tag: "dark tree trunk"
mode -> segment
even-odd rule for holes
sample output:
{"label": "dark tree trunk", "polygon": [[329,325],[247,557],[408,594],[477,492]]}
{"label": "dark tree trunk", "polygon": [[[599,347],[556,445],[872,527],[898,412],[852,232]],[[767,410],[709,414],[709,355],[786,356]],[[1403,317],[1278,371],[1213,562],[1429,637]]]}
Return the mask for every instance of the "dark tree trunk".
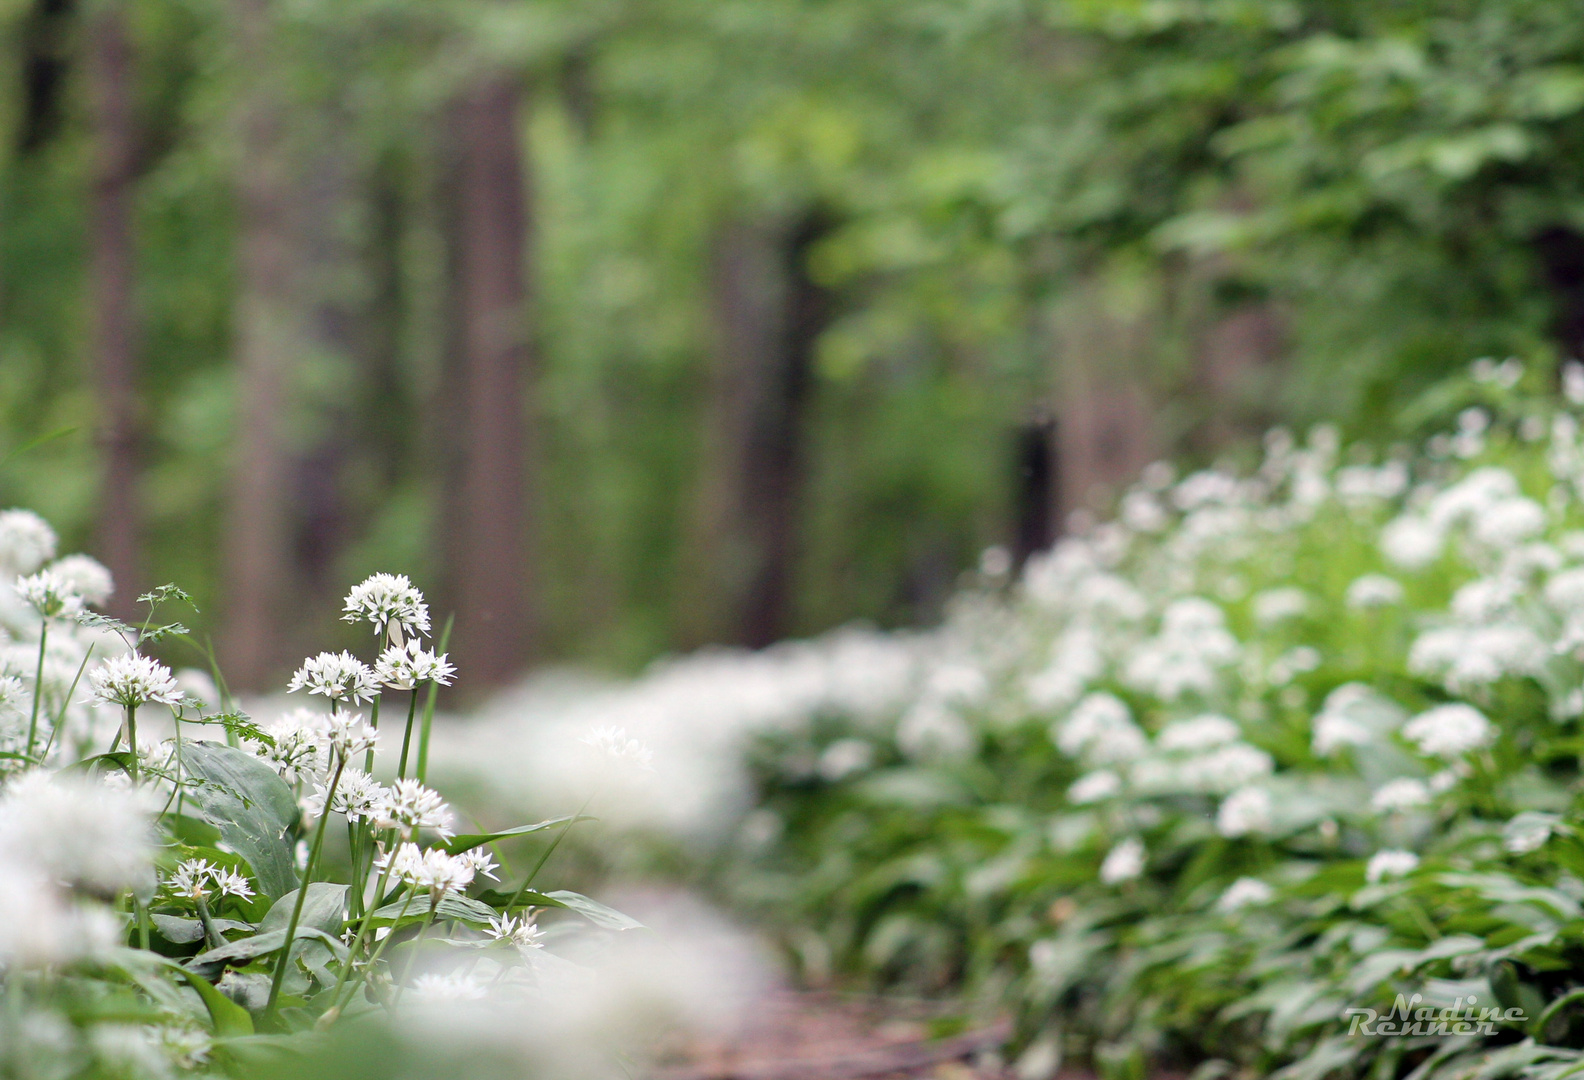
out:
{"label": "dark tree trunk", "polygon": [[134,309],[135,253],[132,204],[137,154],[137,135],[133,104],[133,55],[121,6],[111,1],[95,10],[87,26],[87,61],[95,162],[90,228],[93,347],[98,403],[98,439],[103,457],[97,548],[118,587],[109,610],[123,618],[132,618],[136,609],[135,597],[144,589],[140,574],[139,425],[137,386],[137,321]]}
{"label": "dark tree trunk", "polygon": [[1569,227],[1557,226],[1541,231],[1535,242],[1545,280],[1552,296],[1553,317],[1551,331],[1559,351],[1564,359],[1584,359],[1584,236]]}
{"label": "dark tree trunk", "polygon": [[1034,554],[1051,546],[1057,535],[1057,511],[1060,501],[1057,443],[1058,433],[1056,421],[1047,416],[1039,416],[1022,425],[1016,433],[1014,451],[1015,461],[1013,566],[1020,568]]}
{"label": "dark tree trunk", "polygon": [[695,563],[689,575],[698,593],[684,600],[683,638],[696,642],[721,639],[760,648],[784,636],[790,630],[801,499],[805,469],[803,438],[818,337],[829,321],[831,298],[808,274],[807,255],[825,227],[811,216],[790,227],[738,222],[723,230],[714,257],[714,308],[718,346],[710,395],[703,467],[691,549]]}
{"label": "dark tree trunk", "polygon": [[234,326],[237,379],[237,424],[224,550],[229,601],[222,650],[228,680],[238,689],[260,690],[281,661],[280,622],[285,591],[289,584],[289,525],[286,501],[290,470],[282,429],[294,343],[299,341],[293,293],[294,254],[291,239],[291,181],[279,88],[271,82],[273,0],[234,0],[236,40],[243,84],[238,114],[240,165],[236,180],[240,223],[238,246],[239,283]]}
{"label": "dark tree trunk", "polygon": [[531,381],[527,270],[530,247],[527,172],[519,136],[521,89],[514,80],[504,75],[481,83],[456,101],[448,115],[449,165],[448,189],[451,341],[447,387],[451,422],[441,436],[451,443],[452,463],[445,522],[449,587],[456,618],[454,648],[472,686],[497,686],[516,675],[531,654],[535,619],[528,536],[529,440],[526,417]]}
{"label": "dark tree trunk", "polygon": [[49,141],[60,127],[70,66],[68,45],[76,4],[71,0],[34,0],[21,31],[21,58],[22,106],[18,129],[18,148],[25,153],[37,149]]}

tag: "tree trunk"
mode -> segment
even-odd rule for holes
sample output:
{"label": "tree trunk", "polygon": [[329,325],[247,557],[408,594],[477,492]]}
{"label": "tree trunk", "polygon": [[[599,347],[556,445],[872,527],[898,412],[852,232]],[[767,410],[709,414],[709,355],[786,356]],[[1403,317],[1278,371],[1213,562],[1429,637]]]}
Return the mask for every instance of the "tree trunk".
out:
{"label": "tree trunk", "polygon": [[121,618],[133,618],[143,584],[140,573],[139,426],[137,387],[137,322],[134,309],[135,255],[132,202],[137,153],[137,134],[134,114],[133,55],[121,6],[112,0],[95,10],[87,26],[87,60],[91,116],[96,156],[90,226],[93,349],[98,398],[98,438],[103,456],[97,547],[117,586],[110,610]]}
{"label": "tree trunk", "polygon": [[1145,385],[1144,372],[1154,324],[1149,312],[1133,310],[1110,297],[1102,281],[1092,280],[1080,284],[1055,317],[1059,371],[1056,417],[1056,459],[1060,467],[1051,474],[1056,491],[1051,504],[1058,514],[1057,534],[1069,515],[1078,510],[1099,511],[1163,450],[1166,441]]}
{"label": "tree trunk", "polygon": [[714,313],[717,329],[717,354],[711,383],[701,479],[690,546],[694,564],[686,575],[695,592],[683,599],[682,636],[693,643],[724,640],[759,648],[783,637],[790,630],[800,504],[804,475],[803,436],[817,340],[829,320],[830,297],[806,272],[807,254],[824,227],[812,216],[792,226],[737,222],[722,230],[714,257]]}
{"label": "tree trunk", "polygon": [[280,89],[271,81],[273,0],[234,0],[236,39],[243,84],[238,115],[240,154],[237,188],[240,228],[238,245],[239,285],[234,325],[237,379],[236,440],[225,541],[226,584],[229,598],[222,649],[228,679],[239,689],[261,689],[280,662],[280,608],[290,580],[286,496],[290,468],[282,430],[290,366],[299,334],[293,294],[293,252],[290,216],[291,186]]}
{"label": "tree trunk", "polygon": [[456,619],[453,646],[472,686],[497,686],[516,675],[531,654],[535,620],[528,537],[529,446],[526,413],[530,388],[527,269],[530,247],[527,174],[519,134],[521,89],[511,77],[498,76],[479,84],[456,101],[449,114],[449,207],[451,342],[448,380],[452,473],[446,519],[448,578]]}

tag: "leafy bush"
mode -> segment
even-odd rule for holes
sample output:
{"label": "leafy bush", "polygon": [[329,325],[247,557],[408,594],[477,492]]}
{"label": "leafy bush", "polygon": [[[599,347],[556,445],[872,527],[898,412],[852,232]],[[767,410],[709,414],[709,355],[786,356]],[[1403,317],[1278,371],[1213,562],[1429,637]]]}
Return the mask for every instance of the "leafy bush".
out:
{"label": "leafy bush", "polygon": [[[1484,362],[1425,405],[1457,415],[1456,429],[1431,436],[1420,449],[1347,446],[1323,426],[1301,441],[1275,430],[1254,470],[1210,469],[1180,478],[1158,464],[1121,500],[1117,517],[1063,541],[1010,584],[997,554],[940,630],[917,643],[922,673],[904,705],[882,715],[821,711],[760,739],[752,755],[761,794],[726,877],[736,896],[808,929],[785,934],[788,948],[812,974],[835,969],[928,990],[957,985],[1016,1003],[1023,1026],[1023,1075],[1052,1073],[1063,1052],[1088,1058],[1110,1076],[1138,1077],[1148,1060],[1304,1080],[1325,1075],[1559,1075],[1584,1066],[1584,869],[1579,792],[1584,706],[1584,371],[1568,368],[1564,403],[1526,390],[1519,365]],[[1421,1028],[1355,1027],[1354,1007],[1389,1021],[1399,998]]]}
{"label": "leafy bush", "polygon": [[[109,573],[82,555],[53,562],[55,536],[41,518],[16,510],[0,514],[0,567],[17,581],[0,601],[6,673],[0,679],[0,951],[6,1006],[0,1014],[0,1072],[12,1077],[161,1076],[173,1069],[308,1076],[350,1056],[387,1062],[380,1075],[429,1075],[418,1064],[442,1056],[524,1076],[520,1052],[548,1033],[525,1023],[522,1001],[546,1018],[545,994],[575,998],[560,975],[573,966],[545,952],[547,940],[575,948],[580,931],[569,923],[539,927],[535,913],[550,909],[580,916],[604,932],[635,927],[634,921],[576,892],[536,890],[535,874],[577,816],[503,830],[456,833],[452,811],[425,780],[435,689],[455,676],[444,652],[423,646],[431,625],[423,596],[403,577],[375,575],[347,595],[345,619],[373,627],[377,658],[371,666],[346,652],[307,659],[288,689],[324,699],[325,709],[299,708],[260,726],[238,710],[202,675],[177,676],[144,649],[193,639],[184,627],[155,617],[187,596],[171,585],[142,597],[150,616],[136,627],[92,611],[111,594]],[[497,842],[533,834],[551,841],[519,883],[495,887]],[[593,740],[617,759],[643,759],[644,748],[608,732]],[[397,1051],[418,1031],[424,1054]],[[156,720],[172,730],[166,739],[147,738]]]}

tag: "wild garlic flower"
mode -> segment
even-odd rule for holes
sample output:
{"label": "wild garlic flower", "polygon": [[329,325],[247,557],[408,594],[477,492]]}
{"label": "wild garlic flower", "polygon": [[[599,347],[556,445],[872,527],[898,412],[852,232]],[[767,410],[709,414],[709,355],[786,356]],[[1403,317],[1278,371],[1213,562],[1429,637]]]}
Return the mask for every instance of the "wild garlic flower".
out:
{"label": "wild garlic flower", "polygon": [[35,866],[53,881],[107,896],[125,887],[152,885],[153,835],[151,820],[153,808],[146,793],[132,788],[119,789],[85,778],[36,770],[11,781],[0,801],[0,863]]}
{"label": "wild garlic flower", "polygon": [[485,847],[471,848],[458,856],[468,862],[472,867],[476,876],[484,876],[496,881],[500,880],[494,872],[498,865],[492,855]]}
{"label": "wild garlic flower", "polygon": [[483,1000],[487,995],[487,988],[467,972],[458,971],[446,974],[424,973],[413,980],[410,1000],[424,1004],[440,1004],[452,1002]]}
{"label": "wild garlic flower", "polygon": [[0,675],[0,712],[9,711],[20,711],[30,699],[30,694],[21,678],[13,675]]}
{"label": "wild garlic flower", "polygon": [[1274,895],[1274,890],[1269,884],[1256,878],[1242,877],[1233,882],[1223,893],[1216,903],[1216,908],[1220,913],[1229,914],[1250,906],[1262,905],[1270,901]]}
{"label": "wild garlic flower", "polygon": [[1371,808],[1378,812],[1398,812],[1426,805],[1431,801],[1431,791],[1424,782],[1413,778],[1399,777],[1384,784],[1373,793],[1370,802]]}
{"label": "wild garlic flower", "polygon": [[335,701],[355,702],[372,700],[379,692],[373,672],[350,653],[344,651],[339,653],[324,652],[315,657],[308,658],[292,677],[288,685],[288,693],[307,688],[308,693],[321,695]]}
{"label": "wild garlic flower", "polygon": [[351,589],[345,600],[343,620],[350,622],[366,620],[374,626],[376,634],[386,636],[393,646],[403,645],[405,634],[427,634],[430,630],[428,608],[421,593],[406,576],[380,573],[373,575]]}
{"label": "wild garlic flower", "polygon": [[328,748],[322,744],[319,734],[325,723],[325,716],[307,709],[295,709],[264,725],[264,730],[273,739],[273,744],[247,740],[244,745],[248,750],[274,770],[290,785],[319,773],[328,765]]}
{"label": "wild garlic flower", "polygon": [[[354,766],[344,766],[330,806],[331,811],[344,815],[349,823],[356,824],[366,819],[375,819],[382,813],[388,797],[387,789],[362,770]],[[324,814],[328,784],[328,779],[315,782],[313,794],[303,797],[302,807],[307,817],[318,818]]]}
{"label": "wild garlic flower", "polygon": [[182,861],[166,881],[171,893],[196,900],[206,899],[212,891],[222,896],[234,896],[244,900],[251,899],[254,894],[245,876],[233,869],[219,867],[203,858]]}
{"label": "wild garlic flower", "polygon": [[55,618],[70,617],[83,608],[83,599],[66,579],[50,570],[42,570],[32,575],[18,578],[13,586],[17,595],[43,618]]}
{"label": "wild garlic flower", "polygon": [[1382,850],[1371,857],[1366,868],[1366,881],[1372,884],[1377,883],[1389,877],[1401,877],[1413,872],[1418,867],[1420,860],[1416,854],[1402,850]]}
{"label": "wild garlic flower", "polygon": [[12,509],[0,513],[0,568],[16,575],[31,574],[55,555],[57,540],[54,531],[40,516],[28,510]]}
{"label": "wild garlic flower", "polygon": [[472,864],[466,859],[453,856],[438,848],[421,851],[415,843],[404,842],[395,849],[376,860],[375,866],[383,872],[388,868],[393,879],[430,893],[436,901],[447,892],[460,892],[473,882],[475,874]]}
{"label": "wild garlic flower", "polygon": [[1217,831],[1224,837],[1231,839],[1269,831],[1273,823],[1274,807],[1272,798],[1266,788],[1250,786],[1235,790],[1224,799],[1217,813],[1216,824]]}
{"label": "wild garlic flower", "polygon": [[1084,805],[1109,799],[1121,793],[1123,786],[1121,778],[1112,770],[1096,770],[1081,777],[1070,786],[1067,795],[1068,801],[1075,805]]}
{"label": "wild garlic flower", "polygon": [[544,931],[537,926],[535,916],[531,914],[525,914],[517,918],[505,915],[491,917],[488,921],[488,929],[485,931],[492,940],[514,946],[520,949],[538,949],[544,946]]}
{"label": "wild garlic flower", "polygon": [[379,733],[357,713],[339,713],[321,717],[318,734],[324,744],[344,761],[376,748]]}
{"label": "wild garlic flower", "polygon": [[175,706],[181,703],[182,695],[169,669],[157,661],[134,652],[129,652],[105,661],[89,674],[91,702],[96,705],[118,705],[124,708],[134,708],[151,702]]}
{"label": "wild garlic flower", "polygon": [[1405,724],[1402,730],[1404,737],[1415,743],[1422,754],[1451,759],[1487,745],[1495,739],[1496,729],[1479,710],[1465,703],[1449,703],[1432,708],[1416,716]]}
{"label": "wild garlic flower", "polygon": [[385,791],[385,796],[376,812],[376,822],[379,828],[398,828],[408,832],[419,829],[430,829],[444,836],[450,836],[451,812],[439,793],[427,787],[415,778],[399,778]]}
{"label": "wild garlic flower", "polygon": [[410,639],[403,645],[393,645],[385,649],[375,664],[375,679],[382,686],[392,689],[409,690],[431,681],[447,687],[451,684],[456,669],[448,660],[447,654],[437,654],[432,650],[424,650],[417,639]]}
{"label": "wild garlic flower", "polygon": [[59,559],[48,565],[48,571],[58,576],[87,604],[98,605],[105,603],[114,593],[114,580],[109,569],[92,557],[82,554],[74,554]]}
{"label": "wild garlic flower", "polygon": [[579,741],[601,752],[618,765],[630,766],[642,770],[653,771],[651,751],[638,740],[629,738],[624,729],[619,727],[602,726],[595,728],[583,737]]}
{"label": "wild garlic flower", "polygon": [[1146,851],[1142,841],[1135,837],[1130,837],[1116,844],[1103,861],[1099,873],[1100,880],[1106,885],[1115,885],[1138,878],[1145,868]]}

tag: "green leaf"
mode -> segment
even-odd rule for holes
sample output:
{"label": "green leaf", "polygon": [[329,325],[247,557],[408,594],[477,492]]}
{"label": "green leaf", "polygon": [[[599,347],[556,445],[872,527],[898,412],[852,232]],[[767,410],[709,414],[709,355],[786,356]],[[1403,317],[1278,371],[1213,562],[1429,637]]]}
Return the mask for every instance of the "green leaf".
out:
{"label": "green leaf", "polygon": [[[188,944],[201,940],[204,934],[201,921],[167,914],[153,913],[149,916],[154,927],[162,937],[175,944]],[[254,929],[250,924],[234,920],[214,918],[212,922],[219,931],[250,931]]]}
{"label": "green leaf", "polygon": [[505,838],[535,833],[559,825],[584,821],[598,820],[589,815],[571,815],[491,833],[471,834],[458,835],[444,846],[444,850],[453,855]]}
{"label": "green leaf", "polygon": [[[478,900],[457,894],[446,894],[435,908],[437,918],[455,919],[477,924],[486,924],[498,915],[497,910]],[[428,910],[428,900],[423,897],[415,897],[411,903],[399,901],[388,904],[374,912],[370,918],[378,921],[395,920],[401,916],[403,924],[423,918]],[[405,905],[406,915],[401,914]]]}
{"label": "green leaf", "polygon": [[[186,961],[193,968],[222,964],[240,966],[251,960],[276,952],[285,944],[286,932],[283,927],[229,943],[224,946],[199,953]],[[317,927],[299,925],[293,940],[308,938],[324,942],[339,956],[345,955],[347,946]]]}
{"label": "green leaf", "polygon": [[100,776],[108,769],[117,769],[130,775],[133,754],[127,751],[95,755],[81,760],[61,770],[62,773],[80,773],[92,776]]}
{"label": "green leaf", "polygon": [[579,893],[563,890],[542,894],[546,898],[555,901],[556,905],[572,910],[595,924],[605,928],[620,931],[644,928],[643,924],[620,912]]}
{"label": "green leaf", "polygon": [[[325,882],[314,882],[309,885],[298,924],[299,928],[312,927],[332,935],[339,933],[345,919],[348,885]],[[283,932],[288,927],[298,892],[294,889],[280,897],[259,925],[259,933],[279,930]]]}
{"label": "green leaf", "polygon": [[291,790],[274,771],[246,752],[209,742],[184,743],[184,766],[189,779],[198,780],[185,790],[219,829],[224,842],[249,862],[262,893],[277,898],[296,887],[297,878],[287,834],[297,819],[297,806]]}

